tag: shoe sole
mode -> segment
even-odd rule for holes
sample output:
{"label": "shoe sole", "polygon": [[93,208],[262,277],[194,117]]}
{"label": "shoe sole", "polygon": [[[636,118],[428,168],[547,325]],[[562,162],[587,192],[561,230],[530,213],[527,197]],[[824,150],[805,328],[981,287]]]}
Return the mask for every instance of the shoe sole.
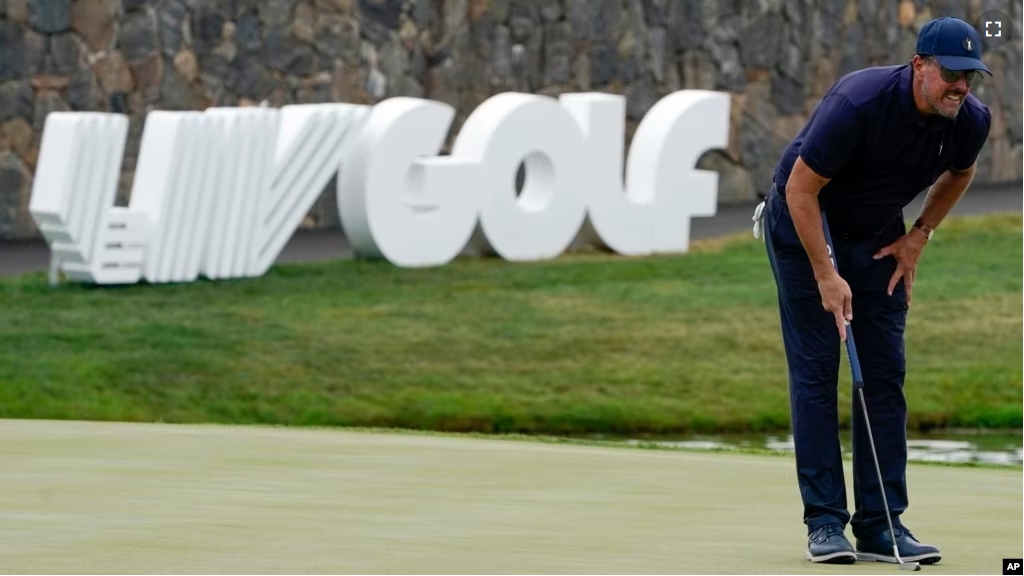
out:
{"label": "shoe sole", "polygon": [[[916,562],[925,565],[935,564],[941,560],[941,553],[927,553],[914,556],[900,556],[904,562]],[[872,561],[892,563],[899,563],[894,556],[890,556],[878,554],[861,552],[857,552],[857,561]]]}
{"label": "shoe sole", "polygon": [[857,561],[857,557],[855,553],[847,551],[842,551],[820,556],[812,556],[808,550],[805,554],[807,559],[814,563],[852,564]]}

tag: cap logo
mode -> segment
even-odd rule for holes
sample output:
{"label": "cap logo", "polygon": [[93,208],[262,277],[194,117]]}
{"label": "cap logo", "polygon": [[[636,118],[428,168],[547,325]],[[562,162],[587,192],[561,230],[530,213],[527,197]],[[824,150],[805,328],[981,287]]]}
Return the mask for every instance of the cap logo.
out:
{"label": "cap logo", "polygon": [[964,49],[968,51],[972,51],[973,49],[973,44],[972,40],[968,37],[965,37],[963,41],[963,45]]}

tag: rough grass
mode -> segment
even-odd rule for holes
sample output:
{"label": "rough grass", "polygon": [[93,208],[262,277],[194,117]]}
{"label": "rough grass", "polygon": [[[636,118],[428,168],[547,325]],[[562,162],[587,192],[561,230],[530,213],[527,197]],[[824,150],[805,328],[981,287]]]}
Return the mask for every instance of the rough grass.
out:
{"label": "rough grass", "polygon": [[[349,261],[280,266],[261,279],[172,285],[102,288],[74,285],[49,288],[41,274],[0,281],[0,417],[387,427],[463,431],[545,434],[624,434],[785,430],[788,426],[787,380],[774,287],[762,244],[746,236],[696,245],[688,255],[632,259],[598,254],[570,255],[553,261],[527,264],[469,258],[437,269],[404,270],[384,262]],[[1022,423],[1021,315],[1022,287],[1020,214],[949,220],[928,248],[920,268],[907,336],[910,427],[1020,427]],[[849,406],[849,376],[844,361],[840,387],[842,406]]]}

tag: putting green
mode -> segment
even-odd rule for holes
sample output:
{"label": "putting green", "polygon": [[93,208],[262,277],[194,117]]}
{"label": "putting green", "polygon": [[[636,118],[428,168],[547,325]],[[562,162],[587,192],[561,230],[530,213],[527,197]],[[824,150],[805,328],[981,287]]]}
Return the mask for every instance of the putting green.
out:
{"label": "putting green", "polygon": [[[805,540],[792,458],[582,446],[444,436],[291,429],[4,420],[0,422],[0,572],[29,573],[619,573],[896,574],[896,566],[877,563],[836,566],[813,565],[803,559]],[[922,574],[1000,574],[1000,559],[1022,557],[1022,469],[999,470],[912,465],[908,471],[912,504],[904,519],[918,536],[943,548],[943,563],[923,569]]]}

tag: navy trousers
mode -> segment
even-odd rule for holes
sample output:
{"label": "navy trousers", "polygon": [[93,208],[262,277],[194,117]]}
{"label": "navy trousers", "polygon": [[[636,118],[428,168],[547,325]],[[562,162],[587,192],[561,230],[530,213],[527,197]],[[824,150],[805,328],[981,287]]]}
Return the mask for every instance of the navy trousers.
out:
{"label": "navy trousers", "polygon": [[[851,526],[856,538],[869,538],[888,528],[882,499],[858,395],[853,395],[852,415],[854,515],[849,513],[839,437],[837,391],[842,345],[833,315],[824,309],[811,264],[797,234],[786,202],[773,187],[764,210],[764,230],[766,247],[777,287],[783,340],[788,366],[792,425],[799,488],[804,507],[803,518],[810,532],[831,521]],[[887,498],[894,525],[900,525],[899,516],[909,506],[906,484],[906,404],[903,389],[906,368],[904,338],[907,309],[902,279],[890,297],[886,291],[897,264],[892,256],[875,261],[872,254],[907,233],[902,219],[894,219],[892,225],[872,238],[851,239],[833,229],[832,238],[838,270],[852,290],[853,331],[864,378],[864,393]]]}

